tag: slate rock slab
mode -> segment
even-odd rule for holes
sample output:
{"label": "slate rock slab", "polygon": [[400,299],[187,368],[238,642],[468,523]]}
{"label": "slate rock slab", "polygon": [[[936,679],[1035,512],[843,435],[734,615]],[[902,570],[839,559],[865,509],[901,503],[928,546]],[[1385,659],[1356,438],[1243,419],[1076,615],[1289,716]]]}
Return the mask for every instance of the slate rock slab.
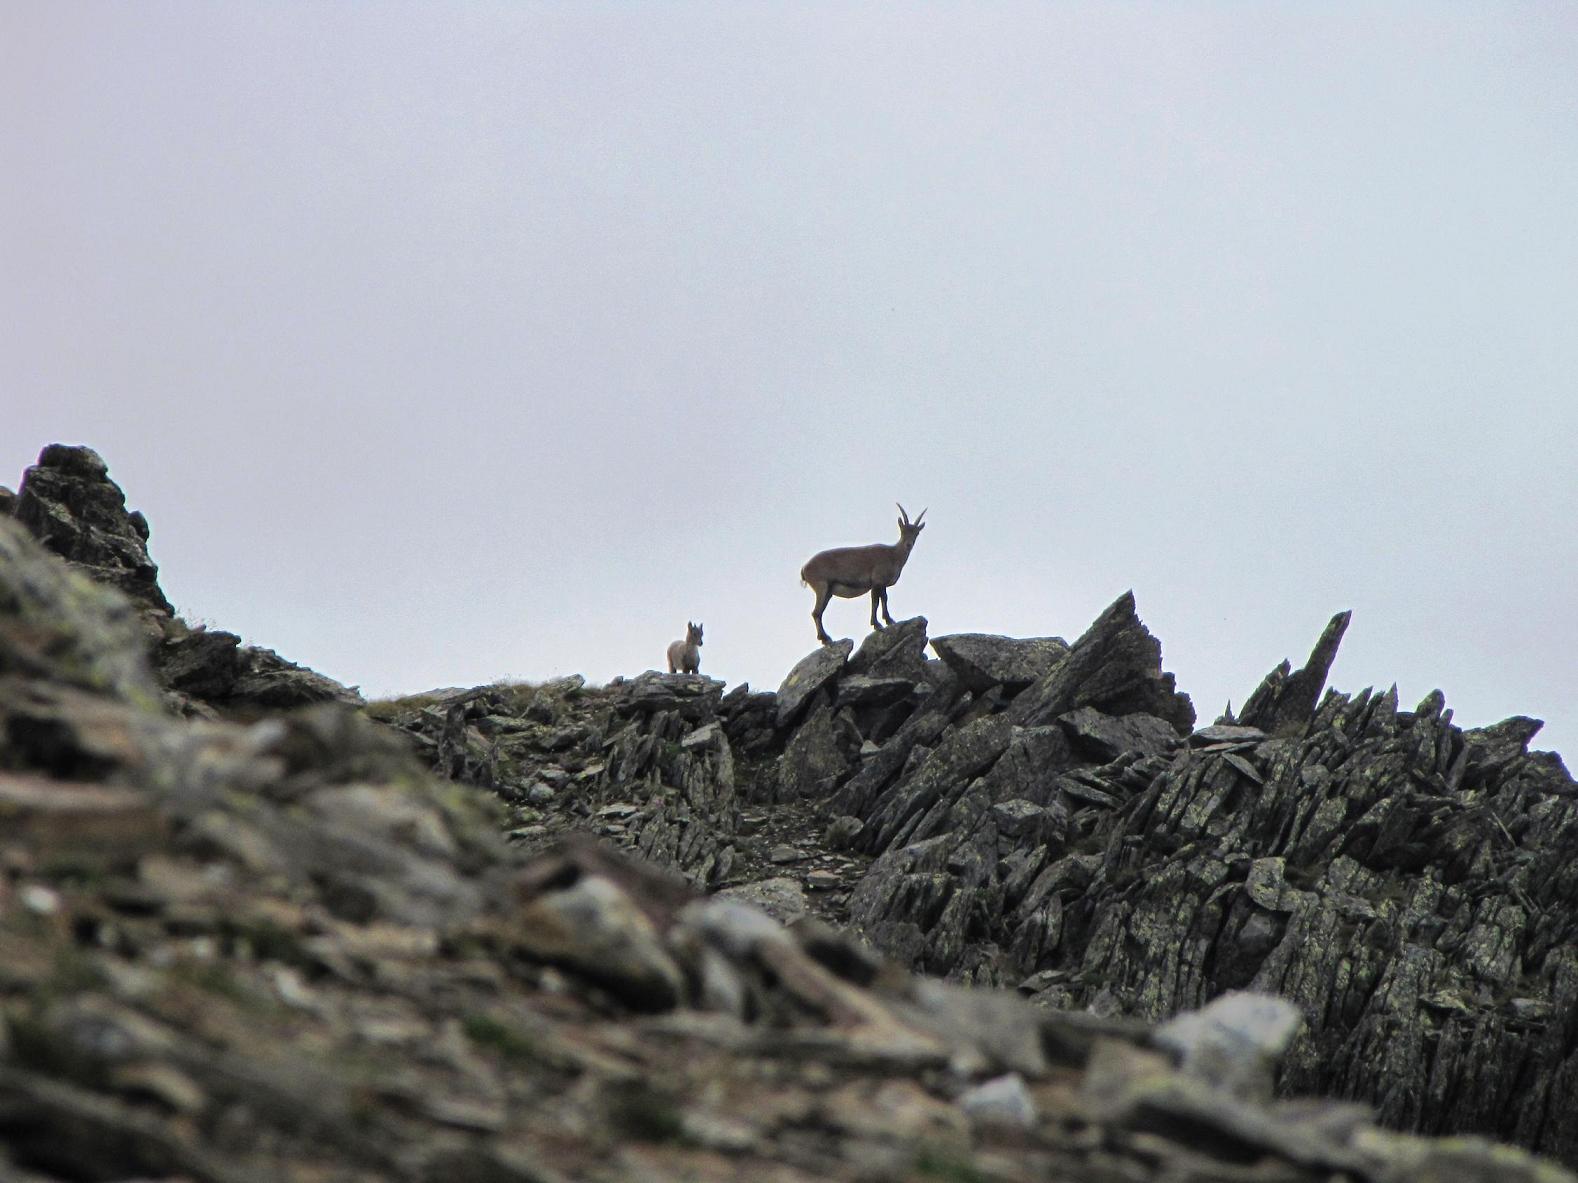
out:
{"label": "slate rock slab", "polygon": [[786,677],[777,692],[777,724],[780,729],[791,723],[815,692],[841,673],[853,649],[853,640],[844,638],[831,645],[822,646],[808,654],[798,662]]}
{"label": "slate rock slab", "polygon": [[964,686],[973,692],[985,691],[996,684],[1017,690],[1044,676],[1069,654],[1069,645],[1060,637],[1017,638],[990,634],[961,633],[933,638],[931,645],[938,655],[959,677]]}

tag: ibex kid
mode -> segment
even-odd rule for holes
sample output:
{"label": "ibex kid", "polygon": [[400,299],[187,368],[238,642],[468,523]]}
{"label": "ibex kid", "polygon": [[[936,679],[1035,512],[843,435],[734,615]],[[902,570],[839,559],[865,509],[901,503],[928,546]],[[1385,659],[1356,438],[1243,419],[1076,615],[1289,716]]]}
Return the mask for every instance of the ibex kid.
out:
{"label": "ibex kid", "polygon": [[699,674],[700,660],[700,648],[703,643],[703,627],[700,623],[687,622],[687,633],[685,639],[672,642],[667,648],[668,673],[682,672],[686,674]]}

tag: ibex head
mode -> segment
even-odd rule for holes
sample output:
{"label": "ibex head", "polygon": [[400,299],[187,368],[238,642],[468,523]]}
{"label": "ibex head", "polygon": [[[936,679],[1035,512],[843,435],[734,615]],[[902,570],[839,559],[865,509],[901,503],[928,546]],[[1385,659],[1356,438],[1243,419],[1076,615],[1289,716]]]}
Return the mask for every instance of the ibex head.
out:
{"label": "ibex head", "polygon": [[703,644],[703,628],[702,624],[693,622],[687,622],[687,643],[692,644],[699,645]]}
{"label": "ibex head", "polygon": [[901,503],[896,503],[901,516],[898,522],[901,533],[901,545],[908,547],[913,545],[919,534],[924,528],[923,520],[926,510],[924,508],[912,522]]}

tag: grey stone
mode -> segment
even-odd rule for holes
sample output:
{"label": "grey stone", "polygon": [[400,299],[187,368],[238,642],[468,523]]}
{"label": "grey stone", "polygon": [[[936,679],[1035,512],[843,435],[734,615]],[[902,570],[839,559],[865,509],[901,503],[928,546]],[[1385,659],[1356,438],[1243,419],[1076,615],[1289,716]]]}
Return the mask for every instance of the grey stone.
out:
{"label": "grey stone", "polygon": [[1069,651],[1068,643],[1059,637],[1014,638],[989,634],[961,633],[933,638],[931,645],[938,655],[955,673],[967,689],[977,693],[997,684],[1018,690],[1041,678],[1066,657]]}
{"label": "grey stone", "polygon": [[794,878],[778,877],[725,888],[716,893],[715,898],[744,904],[759,910],[779,923],[787,924],[805,915],[808,906],[802,885]]}
{"label": "grey stone", "polygon": [[1110,761],[1123,754],[1133,752],[1143,755],[1160,755],[1175,749],[1183,742],[1176,729],[1171,723],[1150,714],[1137,713],[1114,717],[1087,705],[1060,716],[1057,721],[1065,730],[1077,748],[1102,761]]}
{"label": "grey stone", "polygon": [[1018,695],[1008,709],[1009,719],[1020,725],[1044,724],[1082,706],[1093,706],[1112,716],[1143,712],[1166,719],[1180,735],[1187,735],[1194,725],[1195,713],[1187,696],[1177,692],[1172,675],[1161,671],[1161,646],[1138,619],[1132,593],[1126,593],[1113,603],[1070,648],[1068,655]]}
{"label": "grey stone", "polygon": [[1036,835],[1040,832],[1046,815],[1046,808],[1021,798],[995,803],[991,808],[991,813],[1000,833],[1011,838]]}
{"label": "grey stone", "polygon": [[918,616],[896,622],[892,625],[868,634],[850,660],[847,675],[877,680],[896,679],[912,684],[925,679],[925,650],[928,624],[926,617]]}
{"label": "grey stone", "polygon": [[841,673],[853,649],[853,641],[846,638],[829,645],[821,646],[801,659],[786,677],[776,693],[777,727],[783,728],[792,723],[813,694]]}
{"label": "grey stone", "polygon": [[554,790],[546,784],[539,782],[534,784],[526,791],[526,799],[529,804],[540,807],[551,804],[555,798]]}
{"label": "grey stone", "polygon": [[1315,645],[1306,664],[1297,671],[1290,673],[1290,664],[1285,659],[1251,695],[1239,713],[1238,723],[1274,734],[1289,728],[1302,729],[1311,722],[1329,670],[1351,618],[1351,611],[1344,611],[1333,616]]}
{"label": "grey stone", "polygon": [[174,610],[157,583],[158,570],[147,552],[148,524],[141,514],[127,510],[123,490],[108,476],[108,467],[98,454],[88,447],[52,444],[43,449],[36,464],[25,471],[16,500],[13,516],[45,546],[98,582],[118,589],[139,605],[173,616]]}
{"label": "grey stone", "polygon": [[862,706],[886,706],[913,696],[915,692],[915,684],[911,679],[899,677],[877,677],[865,675],[847,675],[838,682],[837,705]]}
{"label": "grey stone", "polygon": [[684,985],[683,975],[652,922],[617,885],[600,876],[586,875],[562,890],[547,891],[526,903],[518,912],[511,929],[516,945],[532,956],[576,972],[610,990],[630,1006],[643,1010],[668,1010],[680,1000]]}
{"label": "grey stone", "polygon": [[1036,1106],[1023,1077],[1018,1073],[1009,1073],[984,1082],[960,1095],[956,1103],[976,1124],[1021,1129],[1032,1129],[1039,1119]]}
{"label": "grey stone", "polygon": [[1267,738],[1266,733],[1258,728],[1217,723],[1195,730],[1189,738],[1191,743],[1198,746],[1225,743],[1253,743]]}
{"label": "grey stone", "polygon": [[1180,1056],[1184,1073],[1240,1098],[1270,1099],[1277,1062],[1304,1023],[1299,1010],[1286,1000],[1270,995],[1234,991],[1218,998],[1201,1009],[1176,1016],[1155,1030],[1155,1042]]}
{"label": "grey stone", "polygon": [[831,850],[846,850],[851,848],[859,838],[864,826],[860,818],[848,815],[841,815],[829,823],[824,835],[824,842]]}

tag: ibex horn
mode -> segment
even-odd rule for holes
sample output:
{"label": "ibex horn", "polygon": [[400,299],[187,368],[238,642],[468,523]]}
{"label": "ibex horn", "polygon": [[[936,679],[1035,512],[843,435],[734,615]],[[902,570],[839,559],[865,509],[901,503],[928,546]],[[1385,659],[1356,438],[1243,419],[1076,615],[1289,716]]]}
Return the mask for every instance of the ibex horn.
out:
{"label": "ibex horn", "polygon": [[901,514],[901,517],[905,524],[911,524],[909,517],[902,504],[895,502]]}
{"label": "ibex horn", "polygon": [[926,512],[924,507],[912,524],[919,525],[924,517]]}

